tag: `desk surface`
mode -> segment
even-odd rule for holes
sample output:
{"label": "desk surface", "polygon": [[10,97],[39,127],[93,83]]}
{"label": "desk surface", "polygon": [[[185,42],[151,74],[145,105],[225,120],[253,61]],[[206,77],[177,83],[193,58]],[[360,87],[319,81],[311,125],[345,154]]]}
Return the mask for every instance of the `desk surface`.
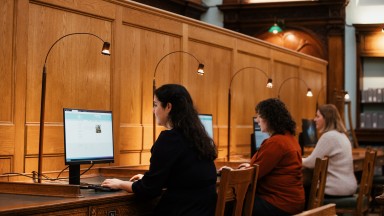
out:
{"label": "desk surface", "polygon": [[[156,200],[148,201],[139,200],[135,198],[133,193],[129,193],[125,191],[107,192],[97,192],[92,189],[81,189],[81,197],[63,197],[51,196],[18,194],[0,193],[0,215],[32,215],[39,214],[58,215],[56,214],[73,216],[98,215],[101,211],[100,215],[109,215],[106,213],[116,213],[110,215],[139,215],[149,213],[156,203]],[[90,178],[85,180],[85,182],[93,184],[99,183],[107,177],[104,176]]]}
{"label": "desk surface", "polygon": [[41,213],[46,212],[52,212],[59,211],[65,209],[76,209],[84,207],[99,205],[109,203],[127,201],[133,200],[132,195],[124,191],[114,192],[96,192],[93,190],[83,190],[83,188],[81,192],[84,197],[78,198],[69,198],[61,197],[43,196],[29,195],[7,194],[0,194],[0,215],[24,215]]}
{"label": "desk surface", "polygon": [[[123,191],[111,192],[96,192],[91,189],[81,189],[81,193],[82,197],[73,197],[71,198],[65,197],[43,196],[0,193],[0,215],[26,215],[47,213],[73,216],[82,215],[97,215],[102,211],[104,215],[109,212],[116,212],[122,215],[136,215],[151,211],[156,201],[148,202],[139,201],[134,198],[134,194]],[[117,177],[119,178],[132,176],[138,173],[144,173],[148,168],[148,166],[138,166],[128,167],[106,168],[99,168],[99,176],[85,180],[90,184],[100,183],[104,178]],[[354,159],[355,171],[361,171],[365,155],[365,149],[354,149]],[[247,160],[232,162],[216,162],[217,167],[225,166],[236,167],[243,162],[247,162]],[[383,151],[378,151],[378,156],[376,161],[376,165],[384,166],[384,155]]]}

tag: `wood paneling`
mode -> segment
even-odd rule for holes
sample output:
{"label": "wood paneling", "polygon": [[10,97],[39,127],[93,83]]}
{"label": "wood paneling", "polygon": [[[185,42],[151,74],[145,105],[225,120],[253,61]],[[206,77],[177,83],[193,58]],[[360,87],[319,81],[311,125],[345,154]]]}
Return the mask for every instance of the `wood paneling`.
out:
{"label": "wood paneling", "polygon": [[[222,160],[227,155],[228,119],[228,94],[231,79],[237,71],[245,67],[258,67],[272,78],[275,85],[273,89],[265,88],[267,77],[261,72],[248,69],[236,75],[232,83],[231,144],[234,154],[248,154],[252,121],[256,104],[266,98],[277,97],[279,85],[288,77],[297,76],[307,81],[314,92],[318,92],[325,82],[327,62],[263,42],[257,39],[149,7],[145,7],[133,2],[120,0],[113,1],[91,0],[62,1],[58,0],[40,1],[0,1],[0,10],[5,11],[0,17],[2,38],[12,41],[11,46],[1,40],[0,55],[5,61],[0,61],[1,91],[6,96],[1,98],[0,109],[0,155],[5,164],[2,170],[16,172],[31,172],[37,170],[37,163],[42,69],[47,56],[47,92],[45,108],[43,172],[57,172],[65,167],[64,160],[62,111],[63,107],[90,109],[112,110],[114,118],[115,152],[117,157],[114,165],[148,164],[153,141],[152,132],[152,116],[153,94],[152,89],[154,74],[157,88],[166,83],[178,83],[186,86],[193,98],[196,107],[200,113],[212,113],[214,121],[214,140],[219,148],[219,156]],[[297,79],[285,85],[281,97],[290,109],[296,121],[313,116],[315,100],[308,100],[305,96],[306,89]],[[94,34],[111,43],[111,57],[100,55],[102,41],[92,35],[71,35],[58,41],[46,57],[50,48],[60,37],[75,32],[86,32]],[[196,76],[198,61],[205,64],[205,76]],[[156,127],[157,135],[165,128]],[[165,56],[173,51],[183,51],[172,54]]]}
{"label": "wood paneling", "polygon": [[106,56],[100,54],[103,42],[97,38],[90,35],[72,35],[59,41],[53,48],[47,57],[49,48],[62,36],[74,32],[89,32],[99,36],[106,41],[111,41],[111,22],[77,14],[73,12],[64,11],[38,5],[32,4],[30,6],[28,60],[27,89],[27,102],[26,107],[27,111],[26,122],[39,122],[41,87],[41,76],[45,58],[48,57],[46,62],[47,74],[45,122],[62,122],[62,111],[63,107],[72,108],[98,109],[111,110],[111,86],[110,57]]}
{"label": "wood paneling", "polygon": [[13,0],[4,0],[0,6],[0,47],[3,47],[0,50],[0,87],[0,111],[0,131],[2,127],[2,122],[13,122],[12,114],[13,94],[13,84],[14,74],[12,68],[12,62],[13,51],[12,47],[13,35]]}
{"label": "wood paneling", "polygon": [[[44,132],[44,139],[45,143],[44,148],[43,150],[44,154],[52,154],[63,153],[64,151],[64,129],[62,124],[60,125],[47,125],[46,123]],[[37,154],[38,154],[39,129],[38,125],[27,125],[26,128],[26,155]]]}
{"label": "wood paneling", "polygon": [[12,155],[15,153],[14,150],[15,146],[14,145],[14,139],[15,131],[14,125],[2,125],[0,128],[0,147],[1,145],[0,151],[0,155]]}
{"label": "wood paneling", "polygon": [[0,174],[4,173],[8,173],[12,172],[12,162],[13,158],[11,157],[0,157]]}

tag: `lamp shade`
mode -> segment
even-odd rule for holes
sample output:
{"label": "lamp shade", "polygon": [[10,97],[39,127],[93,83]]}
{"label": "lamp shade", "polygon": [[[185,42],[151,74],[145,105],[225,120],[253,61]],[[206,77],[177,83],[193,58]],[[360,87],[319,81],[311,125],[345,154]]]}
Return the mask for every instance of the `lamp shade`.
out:
{"label": "lamp shade", "polygon": [[110,43],[109,42],[105,42],[103,43],[102,52],[100,52],[104,55],[110,55]]}
{"label": "lamp shade", "polygon": [[344,99],[346,100],[350,100],[350,96],[347,91],[346,93],[345,91]]}
{"label": "lamp shade", "polygon": [[274,23],[274,25],[270,27],[269,32],[273,33],[274,34],[278,34],[276,33],[282,32],[282,30],[280,26],[276,23]]}
{"label": "lamp shade", "polygon": [[310,88],[308,88],[306,96],[308,97],[312,97],[313,95],[313,94]]}
{"label": "lamp shade", "polygon": [[199,63],[197,72],[199,76],[200,75],[204,75],[204,65],[205,64]]}

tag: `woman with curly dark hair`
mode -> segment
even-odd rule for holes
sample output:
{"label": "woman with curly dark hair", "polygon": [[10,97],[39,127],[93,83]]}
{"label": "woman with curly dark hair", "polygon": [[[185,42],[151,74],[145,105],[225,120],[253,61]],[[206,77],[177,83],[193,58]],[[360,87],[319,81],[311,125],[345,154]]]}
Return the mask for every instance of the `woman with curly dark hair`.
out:
{"label": "woman with curly dark hair", "polygon": [[240,167],[247,167],[251,164],[259,164],[259,172],[255,199],[254,204],[253,215],[266,215],[270,216],[277,215],[291,215],[304,211],[305,199],[302,176],[302,167],[301,148],[295,136],[296,124],[292,118],[284,103],[278,99],[272,98],[260,102],[256,107],[256,116],[262,132],[268,133],[271,136],[263,142],[259,150],[253,156],[250,163],[241,164]]}
{"label": "woman with curly dark hair", "polygon": [[217,176],[214,161],[217,157],[217,150],[213,140],[209,137],[202,124],[194,107],[191,96],[183,86],[175,84],[169,84],[159,87],[154,93],[154,105],[153,110],[158,124],[164,126],[167,130],[161,132],[151,150],[151,154],[149,171],[143,175],[139,174],[132,177],[130,181],[124,181],[117,179],[107,179],[101,185],[117,189],[123,189],[129,192],[133,192],[137,195],[143,198],[153,198],[159,196],[165,188],[166,190],[162,195],[154,211],[154,215],[188,215],[193,216],[197,215],[210,216],[215,214],[215,209],[217,196],[216,191],[216,182]]}

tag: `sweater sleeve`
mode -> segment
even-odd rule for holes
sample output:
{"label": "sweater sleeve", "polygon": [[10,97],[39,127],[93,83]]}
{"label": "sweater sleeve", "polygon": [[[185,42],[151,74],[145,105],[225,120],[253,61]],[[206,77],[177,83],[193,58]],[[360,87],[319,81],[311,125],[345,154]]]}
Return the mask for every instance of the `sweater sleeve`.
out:
{"label": "sweater sleeve", "polygon": [[325,156],[331,156],[332,154],[333,148],[332,144],[333,146],[332,140],[329,135],[327,131],[326,133],[323,134],[318,141],[314,149],[311,154],[307,157],[302,159],[302,163],[303,167],[310,168],[312,168],[311,169],[315,167],[315,164],[316,158],[322,158]]}

